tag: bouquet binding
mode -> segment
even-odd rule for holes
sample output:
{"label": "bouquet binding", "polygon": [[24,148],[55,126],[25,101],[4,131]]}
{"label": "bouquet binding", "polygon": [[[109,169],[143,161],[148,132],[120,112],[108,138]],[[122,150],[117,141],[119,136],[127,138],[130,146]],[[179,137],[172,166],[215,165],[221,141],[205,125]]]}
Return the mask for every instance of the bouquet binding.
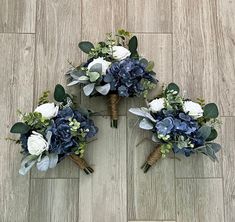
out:
{"label": "bouquet binding", "polygon": [[220,122],[217,118],[219,114],[216,104],[212,103],[206,104],[203,99],[198,99],[198,102],[194,102],[179,95],[180,88],[175,83],[171,83],[163,90],[162,94],[150,102],[146,102],[148,107],[136,108],[132,108],[128,111],[140,117],[141,119],[139,127],[143,129],[152,131],[152,139],[156,144],[155,149],[151,152],[146,161],[141,167],[145,173],[159,160],[167,156],[171,151],[175,154],[182,154],[188,157],[192,154],[197,153],[201,153],[208,156],[212,161],[218,161],[216,154],[221,148],[220,144],[214,143],[213,141],[217,136],[217,132],[215,128]]}
{"label": "bouquet binding", "polygon": [[62,86],[58,84],[55,88],[54,95],[55,102],[50,103],[48,98],[49,94],[49,91],[44,92],[42,97],[40,97],[38,106],[32,113],[23,113],[19,111],[21,118],[21,122],[18,122],[13,125],[10,131],[12,133],[20,134],[20,139],[15,141],[21,145],[22,149],[21,153],[24,155],[19,172],[20,174],[25,175],[30,170],[33,165],[35,165],[39,171],[45,171],[49,168],[54,168],[60,162],[67,157],[77,164],[79,168],[83,170],[87,174],[93,173],[93,169],[88,164],[83,157],[85,151],[89,140],[95,136],[98,130],[89,116],[90,114],[88,110],[76,108],[71,96],[67,94]]}
{"label": "bouquet binding", "polygon": [[66,73],[70,82],[69,86],[78,84],[82,85],[85,96],[96,96],[101,95],[105,96],[108,95],[109,109],[111,117],[111,127],[117,128],[118,122],[118,104],[121,98],[126,97],[140,96],[141,95],[146,96],[147,92],[154,87],[157,82],[155,75],[157,75],[153,71],[154,63],[143,58],[139,54],[137,50],[138,46],[138,41],[136,36],[133,36],[128,32],[124,30],[120,30],[113,36],[109,33],[104,41],[100,42],[95,45],[91,42],[85,41],[79,43],[79,48],[88,55],[88,60],[77,67],[73,67]]}

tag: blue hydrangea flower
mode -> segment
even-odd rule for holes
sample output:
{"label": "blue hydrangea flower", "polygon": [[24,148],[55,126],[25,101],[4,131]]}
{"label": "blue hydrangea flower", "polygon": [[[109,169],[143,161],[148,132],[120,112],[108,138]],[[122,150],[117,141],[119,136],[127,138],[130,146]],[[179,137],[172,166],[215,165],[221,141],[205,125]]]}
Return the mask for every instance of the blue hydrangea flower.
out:
{"label": "blue hydrangea flower", "polygon": [[173,152],[175,153],[179,153],[183,154],[187,157],[188,157],[195,152],[192,151],[194,150],[188,147],[186,147],[179,149],[175,143],[173,146]]}
{"label": "blue hydrangea flower", "polygon": [[161,121],[157,122],[156,127],[156,128],[159,133],[160,134],[164,135],[164,136],[170,133],[174,126],[173,123],[173,119],[170,117],[166,117],[168,118],[165,118]]}
{"label": "blue hydrangea flower", "polygon": [[112,63],[110,67],[107,70],[106,74],[103,78],[104,83],[110,83],[111,88],[109,89],[112,91],[117,91],[120,96],[126,97],[130,96],[139,95],[143,92],[144,88],[141,82],[143,80],[141,79],[146,79],[152,82],[156,83],[156,79],[154,79],[150,72],[145,71],[145,67],[146,65],[141,64],[138,60],[130,58],[128,58],[124,59],[124,60]]}
{"label": "blue hydrangea flower", "polygon": [[60,110],[59,109],[58,115],[54,118],[53,119],[52,125],[47,130],[52,132],[51,143],[49,149],[49,151],[59,154],[68,154],[72,152],[72,148],[79,145],[78,143],[73,136],[69,125],[69,120],[70,118],[75,119],[80,123],[80,129],[79,127],[80,132],[86,132],[86,134],[84,138],[84,140],[86,140],[93,137],[97,133],[98,129],[94,124],[94,122],[86,116],[77,111],[74,110],[69,107],[67,107]]}

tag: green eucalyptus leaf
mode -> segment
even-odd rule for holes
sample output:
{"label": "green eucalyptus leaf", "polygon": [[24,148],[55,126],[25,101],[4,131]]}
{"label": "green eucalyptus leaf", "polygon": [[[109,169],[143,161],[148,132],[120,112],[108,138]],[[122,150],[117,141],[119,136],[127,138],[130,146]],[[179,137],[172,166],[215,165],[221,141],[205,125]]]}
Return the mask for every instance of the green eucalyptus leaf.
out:
{"label": "green eucalyptus leaf", "polygon": [[136,36],[133,36],[129,41],[129,42],[128,46],[131,53],[135,53],[137,50],[138,45],[138,41]]}
{"label": "green eucalyptus leaf", "polygon": [[209,118],[217,118],[219,114],[218,108],[216,104],[212,103],[208,103],[210,104],[205,105],[203,109],[204,110],[203,115],[204,117]]}
{"label": "green eucalyptus leaf", "polygon": [[89,84],[83,87],[84,94],[87,96],[88,96],[93,92],[95,85],[96,84],[92,83],[90,84]]}
{"label": "green eucalyptus leaf", "polygon": [[210,136],[211,132],[211,127],[207,126],[203,126],[198,130],[199,136],[200,137],[201,137],[205,140]]}
{"label": "green eucalyptus leaf", "polygon": [[171,83],[167,86],[166,91],[176,91],[177,93],[178,94],[180,90],[177,84],[173,83]]}
{"label": "green eucalyptus leaf", "polygon": [[57,84],[54,91],[54,99],[58,102],[63,102],[66,96],[65,90],[63,86],[59,84]]}
{"label": "green eucalyptus leaf", "polygon": [[154,62],[153,61],[149,61],[148,64],[145,69],[147,72],[151,72],[153,70],[154,66]]}
{"label": "green eucalyptus leaf", "polygon": [[94,46],[91,42],[87,41],[82,41],[84,42],[80,42],[78,45],[81,50],[86,53],[89,54],[92,48],[94,48]]}
{"label": "green eucalyptus leaf", "polygon": [[213,127],[211,130],[211,132],[209,136],[206,140],[207,141],[211,141],[217,138],[218,133],[217,132]]}
{"label": "green eucalyptus leaf", "polygon": [[10,132],[12,133],[23,134],[27,133],[30,129],[30,127],[26,124],[22,122],[18,122],[16,123],[11,127]]}

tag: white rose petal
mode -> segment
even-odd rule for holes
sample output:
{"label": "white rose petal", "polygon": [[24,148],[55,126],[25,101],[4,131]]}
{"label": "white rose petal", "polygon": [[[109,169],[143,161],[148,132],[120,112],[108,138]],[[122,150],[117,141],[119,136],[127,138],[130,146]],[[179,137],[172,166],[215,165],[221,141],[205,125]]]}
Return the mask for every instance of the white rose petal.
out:
{"label": "white rose petal", "polygon": [[90,63],[89,64],[87,68],[88,68],[89,71],[91,67],[96,64],[101,64],[102,66],[102,74],[105,75],[106,73],[107,68],[108,68],[111,63],[112,62],[109,62],[103,59],[105,58],[102,57],[97,57],[99,58],[95,59]]}
{"label": "white rose petal", "polygon": [[57,106],[53,103],[47,103],[43,104],[37,107],[34,112],[38,112],[42,114],[43,117],[50,119],[56,116],[57,116],[59,108],[58,106]]}
{"label": "white rose petal", "polygon": [[122,60],[126,58],[131,55],[131,52],[127,49],[125,47],[119,46],[113,46],[112,50],[113,52],[113,58],[120,61],[121,60]]}
{"label": "white rose petal", "polygon": [[164,104],[165,102],[163,98],[158,98],[160,99],[155,99],[150,102],[149,105],[150,106],[149,109],[154,113],[155,113],[162,110],[164,108]]}
{"label": "white rose petal", "polygon": [[184,112],[188,113],[189,115],[195,119],[199,118],[199,117],[203,116],[203,110],[200,104],[190,101],[185,101],[183,107]]}
{"label": "white rose petal", "polygon": [[28,150],[31,155],[37,155],[37,156],[39,155],[46,150],[48,150],[49,147],[47,142],[43,137],[42,135],[34,131],[33,131],[31,135],[29,137],[27,142]]}

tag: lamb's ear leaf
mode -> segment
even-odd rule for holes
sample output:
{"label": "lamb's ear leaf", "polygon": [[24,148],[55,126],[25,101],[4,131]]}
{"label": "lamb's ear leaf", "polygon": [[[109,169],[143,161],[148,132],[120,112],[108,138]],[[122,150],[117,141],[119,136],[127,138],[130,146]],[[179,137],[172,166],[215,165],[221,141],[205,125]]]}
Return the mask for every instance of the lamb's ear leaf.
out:
{"label": "lamb's ear leaf", "polygon": [[101,63],[97,63],[92,66],[91,67],[89,70],[91,72],[99,72],[97,73],[102,74],[102,64]]}
{"label": "lamb's ear leaf", "polygon": [[138,41],[136,36],[133,36],[129,41],[128,46],[131,53],[134,54],[136,53],[138,45]]}
{"label": "lamb's ear leaf", "polygon": [[111,87],[109,83],[106,84],[102,86],[96,86],[95,88],[99,93],[103,95],[107,95],[110,90],[110,86]]}
{"label": "lamb's ear leaf", "polygon": [[219,114],[218,108],[216,104],[214,103],[208,103],[210,104],[206,104],[203,109],[204,110],[203,115],[204,117],[209,118],[217,118]]}
{"label": "lamb's ear leaf", "polygon": [[146,130],[150,130],[153,129],[153,125],[148,119],[144,118],[144,120],[143,118],[139,124],[139,127]]}
{"label": "lamb's ear leaf", "polygon": [[58,102],[63,102],[66,96],[66,94],[65,90],[63,86],[59,84],[58,83],[55,87],[54,94],[54,99]]}
{"label": "lamb's ear leaf", "polygon": [[26,124],[22,122],[18,122],[16,123],[11,127],[10,132],[13,133],[22,134],[26,134],[30,129],[30,127]]}
{"label": "lamb's ear leaf", "polygon": [[48,156],[44,156],[39,162],[38,161],[36,165],[38,170],[41,171],[47,171],[49,167],[50,161],[49,162],[49,157]]}
{"label": "lamb's ear leaf", "polygon": [[53,168],[57,165],[58,161],[58,154],[52,153],[51,153],[48,155],[49,159],[49,168]]}
{"label": "lamb's ear leaf", "polygon": [[89,54],[89,52],[90,52],[93,47],[94,49],[94,46],[91,42],[87,41],[83,41],[78,44],[78,45],[81,50],[85,53]]}
{"label": "lamb's ear leaf", "polygon": [[25,157],[21,163],[21,168],[20,166],[19,173],[22,175],[26,175],[26,174],[32,167],[36,162],[38,157],[34,155],[29,155]]}
{"label": "lamb's ear leaf", "polygon": [[92,83],[90,84],[89,84],[83,87],[84,94],[87,96],[88,96],[93,92],[95,85],[96,84]]}

